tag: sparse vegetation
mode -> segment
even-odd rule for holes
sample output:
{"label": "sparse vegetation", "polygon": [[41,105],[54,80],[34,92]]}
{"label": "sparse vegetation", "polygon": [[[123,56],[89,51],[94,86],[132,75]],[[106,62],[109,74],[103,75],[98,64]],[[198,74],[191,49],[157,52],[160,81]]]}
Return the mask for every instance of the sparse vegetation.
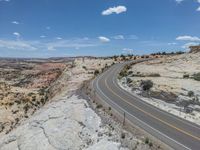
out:
{"label": "sparse vegetation", "polygon": [[103,107],[101,104],[97,104],[96,108],[99,109]]}
{"label": "sparse vegetation", "polygon": [[149,144],[149,138],[147,136],[145,139],[145,144]]}
{"label": "sparse vegetation", "polygon": [[140,84],[141,88],[145,91],[146,91],[150,90],[153,86],[153,82],[150,80],[142,80]]}
{"label": "sparse vegetation", "polygon": [[121,135],[121,139],[125,139],[125,137],[126,137],[124,132],[122,132]]}
{"label": "sparse vegetation", "polygon": [[183,78],[189,78],[190,77],[189,74],[185,74],[184,73]]}
{"label": "sparse vegetation", "polygon": [[87,70],[87,67],[86,66],[82,66],[83,69]]}
{"label": "sparse vegetation", "polygon": [[188,94],[189,97],[193,97],[194,96],[194,92],[193,91],[189,91]]}
{"label": "sparse vegetation", "polygon": [[99,70],[95,70],[94,73],[95,77],[96,76],[99,74]]}
{"label": "sparse vegetation", "polygon": [[160,77],[160,74],[158,73],[152,73],[147,76],[151,77]]}
{"label": "sparse vegetation", "polygon": [[195,73],[193,76],[194,80],[199,81],[200,81],[200,71],[199,73]]}

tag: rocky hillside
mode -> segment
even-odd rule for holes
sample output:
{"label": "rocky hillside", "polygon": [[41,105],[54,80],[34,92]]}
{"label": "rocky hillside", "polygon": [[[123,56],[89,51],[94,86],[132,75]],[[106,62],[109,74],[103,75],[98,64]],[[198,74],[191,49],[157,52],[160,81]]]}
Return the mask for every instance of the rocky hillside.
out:
{"label": "rocky hillside", "polygon": [[[130,66],[121,72],[121,76],[120,78],[122,84],[129,87],[133,92],[143,96],[144,97],[149,97],[161,100],[164,102],[174,104],[174,108],[178,111],[182,111],[190,114],[192,118],[200,123],[200,63],[200,52],[196,53],[187,53],[179,55],[175,55],[165,56],[165,57],[144,62]],[[127,78],[121,77],[123,76]]]}
{"label": "rocky hillside", "polygon": [[1,112],[0,121],[0,133],[9,133],[13,128],[19,124],[21,120],[27,118],[35,112],[35,111],[41,107],[51,98],[53,92],[48,88],[54,86],[53,84],[61,77],[64,70],[70,66],[65,62],[52,62],[49,60],[42,60],[44,61],[39,60],[35,61],[31,60],[26,60],[20,59],[16,60],[8,59],[1,59],[0,62],[0,114]]}

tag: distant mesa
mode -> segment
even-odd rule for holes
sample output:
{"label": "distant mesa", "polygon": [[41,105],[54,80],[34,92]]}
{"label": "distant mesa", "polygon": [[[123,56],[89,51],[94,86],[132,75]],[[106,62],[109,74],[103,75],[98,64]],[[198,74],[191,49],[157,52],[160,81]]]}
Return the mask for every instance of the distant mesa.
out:
{"label": "distant mesa", "polygon": [[188,47],[190,48],[190,53],[196,53],[200,52],[200,45],[196,46],[192,46]]}

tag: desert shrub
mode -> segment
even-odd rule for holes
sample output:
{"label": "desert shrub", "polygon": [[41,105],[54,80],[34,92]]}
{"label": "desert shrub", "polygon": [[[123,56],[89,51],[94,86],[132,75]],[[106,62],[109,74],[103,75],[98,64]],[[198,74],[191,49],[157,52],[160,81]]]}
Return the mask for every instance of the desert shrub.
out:
{"label": "desert shrub", "polygon": [[99,70],[95,70],[94,73],[95,76],[99,74]]}
{"label": "desert shrub", "polygon": [[188,91],[188,95],[189,97],[193,97],[194,96],[194,92],[192,91]]}
{"label": "desert shrub", "polygon": [[82,66],[83,69],[87,70],[86,66]]}
{"label": "desert shrub", "polygon": [[117,56],[115,56],[117,55],[113,56],[114,61],[117,61]]}
{"label": "desert shrub", "polygon": [[128,71],[128,75],[133,74],[133,71]]}
{"label": "desert shrub", "polygon": [[184,73],[183,78],[189,78],[189,74],[185,74]]}
{"label": "desert shrub", "polygon": [[140,85],[144,91],[146,91],[150,90],[153,86],[153,82],[150,80],[142,80],[140,84]]}
{"label": "desert shrub", "polygon": [[129,85],[132,81],[130,78],[127,78],[127,82]]}
{"label": "desert shrub", "polygon": [[200,72],[193,75],[194,80],[200,81]]}
{"label": "desert shrub", "polygon": [[148,76],[150,77],[160,77],[160,74],[158,73],[153,73]]}
{"label": "desert shrub", "polygon": [[145,139],[145,144],[149,144],[149,138],[147,136]]}
{"label": "desert shrub", "polygon": [[122,54],[121,56],[120,56],[123,61],[126,60],[126,56]]}
{"label": "desert shrub", "polygon": [[95,107],[98,109],[102,108],[103,106],[100,104],[99,104]]}
{"label": "desert shrub", "polygon": [[35,94],[31,92],[27,94],[29,95],[28,96],[32,97],[31,96]]}
{"label": "desert shrub", "polygon": [[127,71],[125,70],[123,70],[118,74],[122,77],[124,77],[128,75]]}
{"label": "desert shrub", "polygon": [[121,139],[125,139],[125,133],[121,133]]}
{"label": "desert shrub", "polygon": [[111,111],[111,107],[109,107],[108,110]]}
{"label": "desert shrub", "polygon": [[153,145],[153,143],[151,142],[149,142],[149,147],[152,147]]}

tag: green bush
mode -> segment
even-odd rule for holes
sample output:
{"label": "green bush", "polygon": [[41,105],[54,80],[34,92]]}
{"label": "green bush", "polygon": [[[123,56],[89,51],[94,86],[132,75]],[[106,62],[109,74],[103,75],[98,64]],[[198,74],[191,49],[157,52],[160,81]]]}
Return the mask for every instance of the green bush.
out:
{"label": "green bush", "polygon": [[125,133],[121,133],[121,138],[124,139],[125,139]]}
{"label": "green bush", "polygon": [[94,73],[95,76],[99,74],[99,70],[95,70]]}
{"label": "green bush", "polygon": [[103,106],[100,104],[99,104],[95,107],[98,109],[102,108]]}
{"label": "green bush", "polygon": [[184,73],[183,78],[189,78],[189,74],[185,74]]}
{"label": "green bush", "polygon": [[150,77],[160,77],[160,74],[158,73],[153,73],[148,75]]}
{"label": "green bush", "polygon": [[149,144],[149,138],[147,136],[145,139],[145,144]]}
{"label": "green bush", "polygon": [[200,81],[200,72],[193,75],[194,80]]}
{"label": "green bush", "polygon": [[153,86],[153,82],[150,80],[142,80],[140,84],[140,85],[144,91],[146,91],[150,90]]}
{"label": "green bush", "polygon": [[194,92],[193,91],[189,91],[188,94],[189,97],[193,97],[194,96]]}
{"label": "green bush", "polygon": [[149,142],[149,147],[152,147],[153,145],[153,143],[151,142]]}
{"label": "green bush", "polygon": [[82,66],[83,69],[87,70],[86,66]]}
{"label": "green bush", "polygon": [[132,83],[132,80],[129,78],[127,78],[127,82],[128,84]]}

